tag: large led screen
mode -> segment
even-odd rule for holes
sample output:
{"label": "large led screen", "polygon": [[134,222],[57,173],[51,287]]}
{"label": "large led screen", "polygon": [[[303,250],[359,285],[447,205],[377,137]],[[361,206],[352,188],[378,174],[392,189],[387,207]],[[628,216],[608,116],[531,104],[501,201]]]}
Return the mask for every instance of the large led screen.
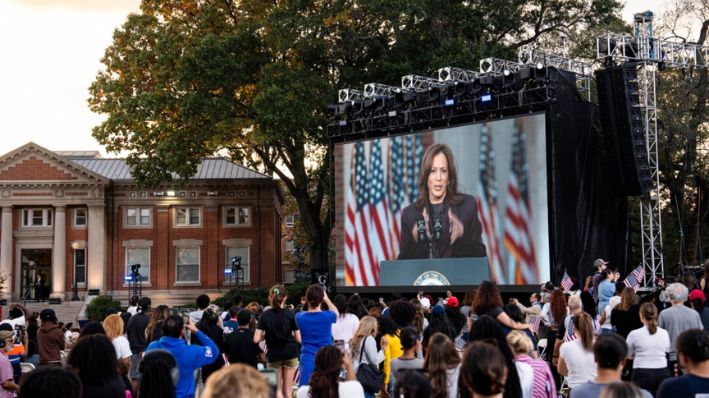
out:
{"label": "large led screen", "polygon": [[[545,114],[527,116],[384,138],[337,144],[335,150],[335,199],[336,221],[334,234],[337,277],[339,286],[364,287],[403,285],[384,279],[383,266],[404,272],[404,265],[411,263],[428,272],[449,261],[472,267],[484,267],[485,277],[501,284],[536,284],[549,279],[549,244]],[[445,284],[460,285],[458,275],[444,275]]]}

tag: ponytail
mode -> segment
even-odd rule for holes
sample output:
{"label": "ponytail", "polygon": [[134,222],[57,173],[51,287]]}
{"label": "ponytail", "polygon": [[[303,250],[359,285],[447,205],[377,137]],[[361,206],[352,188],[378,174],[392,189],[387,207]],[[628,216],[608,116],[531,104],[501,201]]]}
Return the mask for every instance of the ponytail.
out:
{"label": "ponytail", "polygon": [[285,300],[287,296],[287,292],[284,286],[280,285],[274,285],[269,292],[269,303],[274,311],[278,312],[284,308]]}
{"label": "ponytail", "polygon": [[642,318],[646,321],[646,325],[650,335],[654,335],[657,331],[658,326],[657,323],[657,309],[654,303],[647,302],[641,305],[640,310],[640,314]]}
{"label": "ponytail", "polygon": [[586,351],[592,351],[593,347],[593,323],[589,314],[583,311],[582,313],[573,317],[573,325],[576,330],[577,337],[581,340],[582,345]]}

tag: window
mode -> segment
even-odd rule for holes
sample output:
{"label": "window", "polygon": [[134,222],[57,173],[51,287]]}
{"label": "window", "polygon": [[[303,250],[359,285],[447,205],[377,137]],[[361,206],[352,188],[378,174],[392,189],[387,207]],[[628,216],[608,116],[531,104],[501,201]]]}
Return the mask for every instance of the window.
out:
{"label": "window", "polygon": [[87,209],[85,208],[78,208],[74,209],[74,223],[73,221],[74,227],[86,227],[87,223]]}
{"label": "window", "polygon": [[46,208],[36,208],[32,209],[23,209],[22,223],[23,227],[48,227],[52,226],[53,210]]}
{"label": "window", "polygon": [[199,226],[201,223],[201,213],[200,208],[186,207],[176,207],[175,224],[177,226]]}
{"label": "window", "polygon": [[288,214],[290,215],[286,215],[285,220],[285,226],[288,228],[292,228],[294,225],[295,220],[295,216],[292,214]]}
{"label": "window", "polygon": [[85,249],[74,249],[74,276],[76,284],[86,284],[86,253]]}
{"label": "window", "polygon": [[231,258],[237,256],[241,256],[241,265],[243,270],[244,282],[246,283],[250,282],[250,268],[249,257],[250,247],[226,247],[226,255],[225,264],[231,264]]}
{"label": "window", "polygon": [[295,247],[295,243],[293,238],[287,239],[289,238],[286,238],[285,247],[285,249],[287,253],[291,253],[294,251]]}
{"label": "window", "polygon": [[250,208],[248,207],[242,207],[230,206],[224,208],[224,224],[232,226],[246,226],[251,225]]}
{"label": "window", "polygon": [[200,282],[200,271],[199,267],[200,261],[200,248],[184,248],[176,247],[176,282]]}
{"label": "window", "polygon": [[126,254],[125,275],[131,276],[130,265],[136,264],[140,264],[139,271],[142,283],[146,283],[150,281],[150,250],[149,246],[144,248],[126,248]]}
{"label": "window", "polygon": [[124,225],[130,227],[143,227],[152,225],[152,208],[146,208],[130,207],[124,209]]}

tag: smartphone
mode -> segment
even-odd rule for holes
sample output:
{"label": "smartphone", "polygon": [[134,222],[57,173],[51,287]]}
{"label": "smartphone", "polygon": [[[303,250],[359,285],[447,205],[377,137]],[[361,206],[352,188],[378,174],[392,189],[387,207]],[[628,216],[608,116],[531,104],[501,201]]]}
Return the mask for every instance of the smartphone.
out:
{"label": "smartphone", "polygon": [[265,369],[260,369],[259,372],[266,380],[269,388],[270,397],[275,397],[276,393],[277,385],[277,373],[275,369],[267,368]]}

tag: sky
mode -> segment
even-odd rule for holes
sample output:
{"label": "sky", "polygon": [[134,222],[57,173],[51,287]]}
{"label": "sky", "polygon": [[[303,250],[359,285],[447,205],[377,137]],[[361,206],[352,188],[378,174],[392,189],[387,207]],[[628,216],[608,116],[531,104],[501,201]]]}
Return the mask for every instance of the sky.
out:
{"label": "sky", "polygon": [[[111,44],[113,31],[125,21],[129,13],[139,11],[140,0],[0,0],[0,156],[31,141],[51,150],[98,150],[106,157],[106,152],[91,136],[91,129],[106,117],[91,112],[87,106],[88,88],[101,68],[100,60],[106,47]],[[668,0],[627,0],[623,16],[629,22],[633,13],[650,9],[659,14]]]}

